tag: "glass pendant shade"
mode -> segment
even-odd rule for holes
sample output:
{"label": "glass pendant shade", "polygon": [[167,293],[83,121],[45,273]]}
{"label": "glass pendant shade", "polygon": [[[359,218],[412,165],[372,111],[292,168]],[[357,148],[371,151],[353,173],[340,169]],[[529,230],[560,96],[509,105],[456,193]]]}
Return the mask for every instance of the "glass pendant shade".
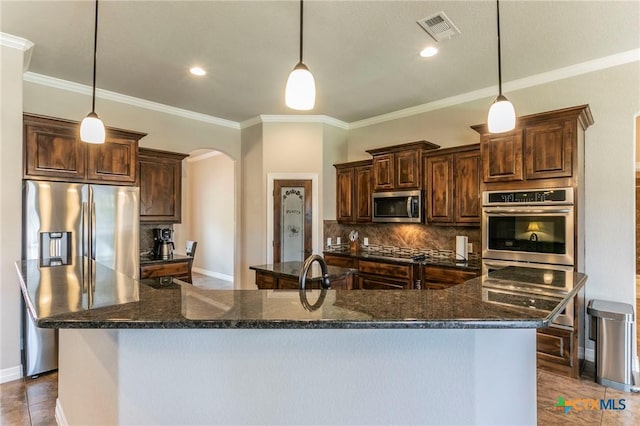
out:
{"label": "glass pendant shade", "polygon": [[292,72],[291,72],[287,81],[285,93],[285,103],[290,108],[298,110],[310,110],[314,108],[315,102],[315,95],[316,91],[314,78],[307,66],[300,62],[296,66]]}
{"label": "glass pendant shade", "polygon": [[105,128],[103,123],[100,119],[95,112],[91,112],[82,120],[80,128],[80,136],[82,141],[89,143],[100,144],[105,142]]}
{"label": "glass pendant shade", "polygon": [[499,95],[490,107],[488,114],[488,130],[492,133],[500,133],[509,131],[515,129],[516,115],[513,105],[503,95]]}

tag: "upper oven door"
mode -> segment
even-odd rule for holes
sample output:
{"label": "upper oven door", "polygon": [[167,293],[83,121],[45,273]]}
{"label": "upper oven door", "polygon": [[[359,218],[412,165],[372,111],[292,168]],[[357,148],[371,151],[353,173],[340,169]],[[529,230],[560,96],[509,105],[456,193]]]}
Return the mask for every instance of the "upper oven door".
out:
{"label": "upper oven door", "polygon": [[574,265],[574,207],[569,204],[559,206],[510,206],[484,207],[482,223],[482,257],[488,259],[496,259],[570,265]]}

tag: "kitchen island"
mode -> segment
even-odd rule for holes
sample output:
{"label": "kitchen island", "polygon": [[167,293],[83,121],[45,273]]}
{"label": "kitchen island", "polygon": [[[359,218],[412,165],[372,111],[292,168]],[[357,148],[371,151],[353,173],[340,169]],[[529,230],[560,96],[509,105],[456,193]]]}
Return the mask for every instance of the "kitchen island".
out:
{"label": "kitchen island", "polygon": [[[557,297],[555,305],[544,311],[492,302],[484,297],[484,287],[497,284],[491,276],[483,276],[445,290],[369,290],[281,291],[259,290],[204,290],[174,279],[128,280],[103,268],[87,285],[73,265],[57,267],[48,282],[41,282],[42,271],[37,262],[18,262],[17,266],[27,307],[40,327],[60,328],[59,393],[56,412],[61,424],[165,424],[536,424],[536,397],[535,329],[548,326],[586,282],[586,276],[576,273],[573,288]],[[517,286],[503,269],[499,280]]]}

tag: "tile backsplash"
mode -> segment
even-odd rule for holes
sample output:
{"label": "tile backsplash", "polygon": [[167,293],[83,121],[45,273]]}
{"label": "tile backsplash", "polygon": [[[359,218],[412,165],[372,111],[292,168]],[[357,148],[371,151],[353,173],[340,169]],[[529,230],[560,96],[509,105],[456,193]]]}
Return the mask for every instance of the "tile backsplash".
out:
{"label": "tile backsplash", "polygon": [[386,245],[400,247],[405,247],[446,250],[455,251],[456,235],[468,236],[468,240],[473,246],[473,253],[479,254],[481,250],[481,230],[479,226],[475,227],[436,226],[421,224],[388,224],[384,223],[368,224],[351,224],[347,225],[341,224],[334,220],[325,220],[323,228],[324,234],[324,246],[328,237],[332,239],[332,244],[336,244],[336,237],[341,237],[342,243],[348,242],[348,236],[351,230],[357,230],[361,245],[365,236],[369,239],[369,244]]}

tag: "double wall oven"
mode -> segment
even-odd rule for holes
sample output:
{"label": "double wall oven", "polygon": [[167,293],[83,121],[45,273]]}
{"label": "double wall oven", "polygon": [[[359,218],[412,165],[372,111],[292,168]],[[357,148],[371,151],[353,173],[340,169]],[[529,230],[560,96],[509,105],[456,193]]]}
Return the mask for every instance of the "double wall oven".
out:
{"label": "double wall oven", "polygon": [[[544,310],[546,306],[553,306],[553,301],[573,288],[575,230],[574,191],[572,187],[548,189],[505,191],[487,191],[483,192],[482,225],[482,246],[483,274],[514,266],[521,267],[522,276],[518,280],[528,284],[524,287],[514,288],[506,284],[507,280],[500,280],[500,273],[494,273],[491,279],[487,279],[483,287],[483,296],[487,301]],[[572,328],[574,319],[574,303],[569,303],[556,319],[553,325],[562,328]]]}

